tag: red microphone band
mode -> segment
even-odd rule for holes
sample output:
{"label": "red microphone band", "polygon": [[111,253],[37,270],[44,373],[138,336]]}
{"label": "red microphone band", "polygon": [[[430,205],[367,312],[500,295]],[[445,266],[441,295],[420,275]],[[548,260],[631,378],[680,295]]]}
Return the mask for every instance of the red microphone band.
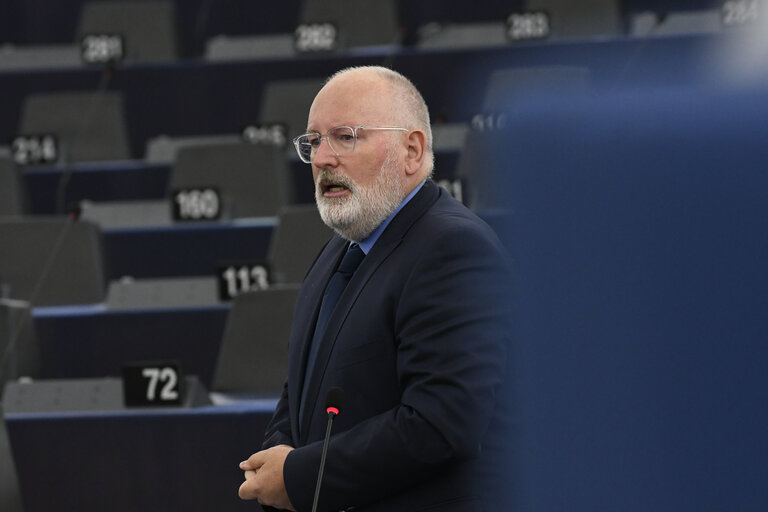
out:
{"label": "red microphone band", "polygon": [[339,413],[339,409],[335,407],[331,406],[332,407],[327,407],[326,411],[328,414],[332,413],[336,415],[340,414]]}

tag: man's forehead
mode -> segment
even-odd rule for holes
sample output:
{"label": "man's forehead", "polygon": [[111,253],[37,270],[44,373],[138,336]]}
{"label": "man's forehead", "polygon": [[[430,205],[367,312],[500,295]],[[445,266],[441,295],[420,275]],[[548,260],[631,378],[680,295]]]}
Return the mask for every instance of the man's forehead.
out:
{"label": "man's forehead", "polygon": [[310,108],[308,119],[308,128],[312,130],[328,129],[335,126],[348,125],[369,124],[373,122],[382,122],[391,109],[389,105],[389,96],[380,80],[374,80],[369,77],[359,80],[355,77],[348,77],[343,75],[326,84],[316,96]]}

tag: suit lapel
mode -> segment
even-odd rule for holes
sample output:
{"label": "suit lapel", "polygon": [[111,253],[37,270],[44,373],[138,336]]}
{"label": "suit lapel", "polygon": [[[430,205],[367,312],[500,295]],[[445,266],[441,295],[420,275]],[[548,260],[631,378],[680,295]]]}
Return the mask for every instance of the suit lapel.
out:
{"label": "suit lapel", "polygon": [[325,287],[344,253],[346,241],[335,235],[322,251],[306,278],[302,287],[302,291],[295,307],[293,326],[289,347],[289,362],[288,385],[289,406],[293,436],[296,441],[300,438],[298,430],[298,414],[308,352],[309,345],[313,336],[316,321]]}
{"label": "suit lapel", "polygon": [[[316,359],[316,368],[313,372],[307,391],[306,404],[302,421],[303,429],[298,436],[301,445],[306,442],[307,434],[311,429],[311,419],[318,406],[320,387],[329,363],[338,334],[357,298],[375,272],[397,246],[416,220],[424,214],[440,195],[439,187],[428,180],[419,192],[392,220],[370,252],[363,260],[339,300],[333,313],[328,321]],[[290,407],[293,429],[297,429],[299,401],[303,384],[304,370],[309,344],[312,337],[319,307],[325,287],[344,252],[346,242],[335,236],[327,249],[320,257],[317,264],[318,278],[314,279],[315,268],[311,272],[312,279],[322,284],[310,290],[307,296],[306,306],[302,305],[301,352],[297,354],[291,353],[291,361],[299,368],[292,368],[289,374],[289,396],[293,397]],[[305,283],[311,280],[309,275]],[[290,384],[291,379],[295,385]]]}
{"label": "suit lapel", "polygon": [[377,269],[386,258],[399,243],[399,240],[380,250],[373,250],[365,257],[340,297],[332,314],[328,320],[325,332],[320,341],[320,345],[315,364],[315,369],[312,373],[307,391],[306,404],[302,421],[303,429],[300,435],[302,443],[306,441],[306,437],[311,428],[311,417],[322,404],[318,403],[323,397],[319,396],[320,388],[328,366],[338,334],[358,296]]}

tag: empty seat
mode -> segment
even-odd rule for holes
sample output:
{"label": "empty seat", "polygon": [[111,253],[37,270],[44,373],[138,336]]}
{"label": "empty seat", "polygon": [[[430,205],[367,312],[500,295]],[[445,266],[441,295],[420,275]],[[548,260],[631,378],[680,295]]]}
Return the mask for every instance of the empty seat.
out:
{"label": "empty seat", "polygon": [[[381,45],[396,45],[401,43],[401,33],[395,0],[387,0],[376,2],[361,2],[353,0],[304,0],[299,17],[298,26],[331,23],[336,29],[336,39],[327,41],[333,47],[321,49],[345,49],[364,46]],[[298,32],[292,33],[286,31],[282,33],[273,33],[246,35],[219,35],[208,40],[206,44],[205,56],[206,60],[232,60],[293,57],[301,46],[301,38],[296,39]],[[312,36],[306,40],[310,46],[317,41]]]}
{"label": "empty seat", "polygon": [[441,123],[432,125],[433,139],[433,149],[435,152],[446,151],[459,151],[463,148],[468,128],[467,123]]}
{"label": "empty seat", "polygon": [[168,1],[111,1],[109,2],[93,2],[85,4],[82,8],[77,32],[79,38],[89,34],[118,34],[124,37],[124,61],[129,62],[153,62],[174,60],[177,56],[177,43],[174,2]]}
{"label": "empty seat", "polygon": [[24,135],[54,134],[58,140],[60,160],[66,163],[76,162],[129,159],[129,145],[123,109],[123,95],[118,92],[61,92],[33,94],[26,97],[23,103],[19,132]]}
{"label": "empty seat", "polygon": [[494,0],[475,0],[471,2],[446,2],[438,0],[421,0],[408,5],[408,16],[402,20],[407,40],[413,40],[420,48],[471,48],[508,45],[509,41],[507,34],[506,20],[511,12],[522,11],[521,0],[508,0],[501,2]]}
{"label": "empty seat", "polygon": [[0,157],[0,216],[11,216],[20,215],[26,212],[28,207],[28,199],[26,193],[26,188],[20,171],[16,166],[13,161],[7,158]]}
{"label": "empty seat", "polygon": [[35,306],[47,306],[71,304],[99,303],[104,300],[106,275],[104,267],[101,233],[96,225],[86,222],[74,222],[66,219],[38,218],[0,218],[0,274],[4,283],[10,287],[10,297],[31,302]]}
{"label": "empty seat", "polygon": [[506,24],[502,21],[490,22],[462,23],[435,24],[420,28],[418,46],[422,48],[470,48],[507,45],[509,41],[506,35]]}
{"label": "empty seat", "polygon": [[591,73],[586,67],[556,65],[558,66],[540,66],[500,69],[492,73],[485,90],[483,102],[483,110],[487,112],[513,109],[517,105],[524,103],[530,96],[553,95],[581,95],[587,92],[591,82]]}
{"label": "empty seat", "polygon": [[145,160],[150,163],[172,163],[176,161],[178,150],[184,147],[228,143],[237,143],[242,141],[242,136],[233,134],[220,134],[216,135],[209,135],[191,136],[173,137],[165,135],[161,135],[152,138],[147,141],[145,149]]}
{"label": "empty seat", "polygon": [[324,80],[319,78],[311,78],[309,79],[285,80],[275,80],[266,83],[262,92],[259,117],[262,124],[279,123],[286,125],[288,149],[294,154],[290,139],[306,131],[308,113],[315,96],[322,86]]}
{"label": "empty seat", "polygon": [[[39,354],[28,304],[3,298],[4,292],[0,282],[0,397],[7,381],[23,376],[39,377]],[[2,399],[0,398],[0,510],[10,512],[23,512],[17,474],[4,420]]]}
{"label": "empty seat", "polygon": [[205,59],[210,61],[256,59],[263,58],[286,58],[293,57],[295,53],[294,44],[294,38],[292,34],[270,34],[250,36],[216,36],[206,42]]}
{"label": "empty seat", "polygon": [[276,216],[279,208],[288,202],[290,189],[283,152],[274,146],[236,143],[234,144],[216,144],[193,147],[186,147],[179,150],[176,163],[172,169],[170,190],[212,188],[218,189],[221,206],[222,217],[226,218]]}
{"label": "empty seat", "polygon": [[631,15],[630,34],[636,37],[660,37],[699,34],[710,34],[722,32],[723,28],[722,17],[720,11],[716,9],[709,9],[705,10],[683,11],[664,13],[658,13],[647,11]]}
{"label": "empty seat", "polygon": [[272,281],[278,283],[301,283],[309,267],[321,249],[334,233],[324,224],[315,205],[310,203],[305,205],[293,205],[282,208],[278,216],[278,223],[273,232],[270,242],[268,257],[272,272]]}
{"label": "empty seat", "polygon": [[47,70],[65,68],[78,68],[82,66],[80,49],[78,45],[72,44],[68,45],[46,45],[22,46],[4,45],[0,46],[0,69],[17,71],[22,70]]}
{"label": "empty seat", "polygon": [[338,31],[338,48],[345,48],[375,45],[385,45],[400,44],[400,34],[397,7],[395,0],[382,0],[374,2],[362,2],[358,0],[305,0],[300,17],[301,23],[308,24],[330,22],[334,24]]}
{"label": "empty seat", "polygon": [[[0,509],[4,512],[23,512],[21,496],[17,474],[15,467],[14,460],[4,420],[2,407],[2,403],[0,400]],[[0,386],[0,394],[2,391],[2,386]]]}
{"label": "empty seat", "polygon": [[[22,377],[39,377],[40,365],[39,351],[34,333],[34,328],[28,303],[0,298],[0,397],[2,395],[6,382]],[[0,399],[0,509],[4,512],[23,512],[20,490],[14,460],[4,420],[2,399]]]}
{"label": "empty seat", "polygon": [[298,292],[298,286],[288,286],[240,294],[234,299],[227,321],[214,375],[212,390],[225,393],[278,395],[281,391],[287,374],[288,356],[288,343],[293,312]]}
{"label": "empty seat", "polygon": [[36,378],[40,376],[40,355],[29,303],[12,299],[0,298],[0,391],[2,390],[6,382],[24,377]]}
{"label": "empty seat", "polygon": [[[495,137],[491,143],[494,132],[503,128],[506,122],[506,116],[514,116],[514,110],[524,105],[532,99],[543,96],[556,97],[582,96],[588,93],[590,84],[590,72],[586,68],[571,66],[543,66],[539,67],[503,69],[494,72],[490,77],[483,100],[483,113],[473,120],[472,128],[467,135],[464,148],[457,164],[456,177],[464,181],[462,193],[465,204],[477,211],[505,208],[507,193],[503,188],[498,186],[498,177],[493,175],[498,167],[498,155],[493,145],[499,143]],[[510,169],[514,168],[514,163],[511,157],[509,163]]]}
{"label": "empty seat", "polygon": [[614,37],[624,35],[619,8],[617,0],[585,0],[577,2],[570,0],[528,0],[526,10],[531,11],[544,11],[549,14],[550,28],[550,38],[555,39],[574,39],[604,37]]}
{"label": "empty seat", "polygon": [[90,201],[80,201],[80,218],[97,224],[103,229],[109,229],[135,227],[164,226],[170,226],[172,222],[170,210],[167,200],[138,200],[134,201],[116,201],[95,203]]}
{"label": "empty seat", "polygon": [[211,306],[220,304],[217,287],[216,277],[182,277],[180,278],[148,279],[133,280],[128,278],[117,281],[110,282],[106,302],[107,308],[111,310],[193,307]]}
{"label": "empty seat", "polygon": [[[46,378],[29,382],[25,381],[9,383],[3,394],[6,414],[19,415],[41,413],[54,413],[113,412],[129,410],[134,407],[126,404],[123,379],[114,377],[99,377],[95,378]],[[173,407],[193,408],[212,404],[206,389],[197,375],[185,375],[180,383],[181,402]],[[13,429],[13,440],[23,444],[23,434],[19,434],[21,429]],[[17,415],[13,420],[19,420]]]}

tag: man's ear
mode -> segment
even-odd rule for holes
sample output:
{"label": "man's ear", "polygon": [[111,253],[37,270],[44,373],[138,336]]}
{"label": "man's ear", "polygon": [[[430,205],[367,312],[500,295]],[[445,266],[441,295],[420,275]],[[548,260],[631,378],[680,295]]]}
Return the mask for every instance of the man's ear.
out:
{"label": "man's ear", "polygon": [[424,132],[420,130],[413,130],[408,134],[407,145],[406,174],[410,176],[418,172],[422,168],[426,153],[426,136]]}

